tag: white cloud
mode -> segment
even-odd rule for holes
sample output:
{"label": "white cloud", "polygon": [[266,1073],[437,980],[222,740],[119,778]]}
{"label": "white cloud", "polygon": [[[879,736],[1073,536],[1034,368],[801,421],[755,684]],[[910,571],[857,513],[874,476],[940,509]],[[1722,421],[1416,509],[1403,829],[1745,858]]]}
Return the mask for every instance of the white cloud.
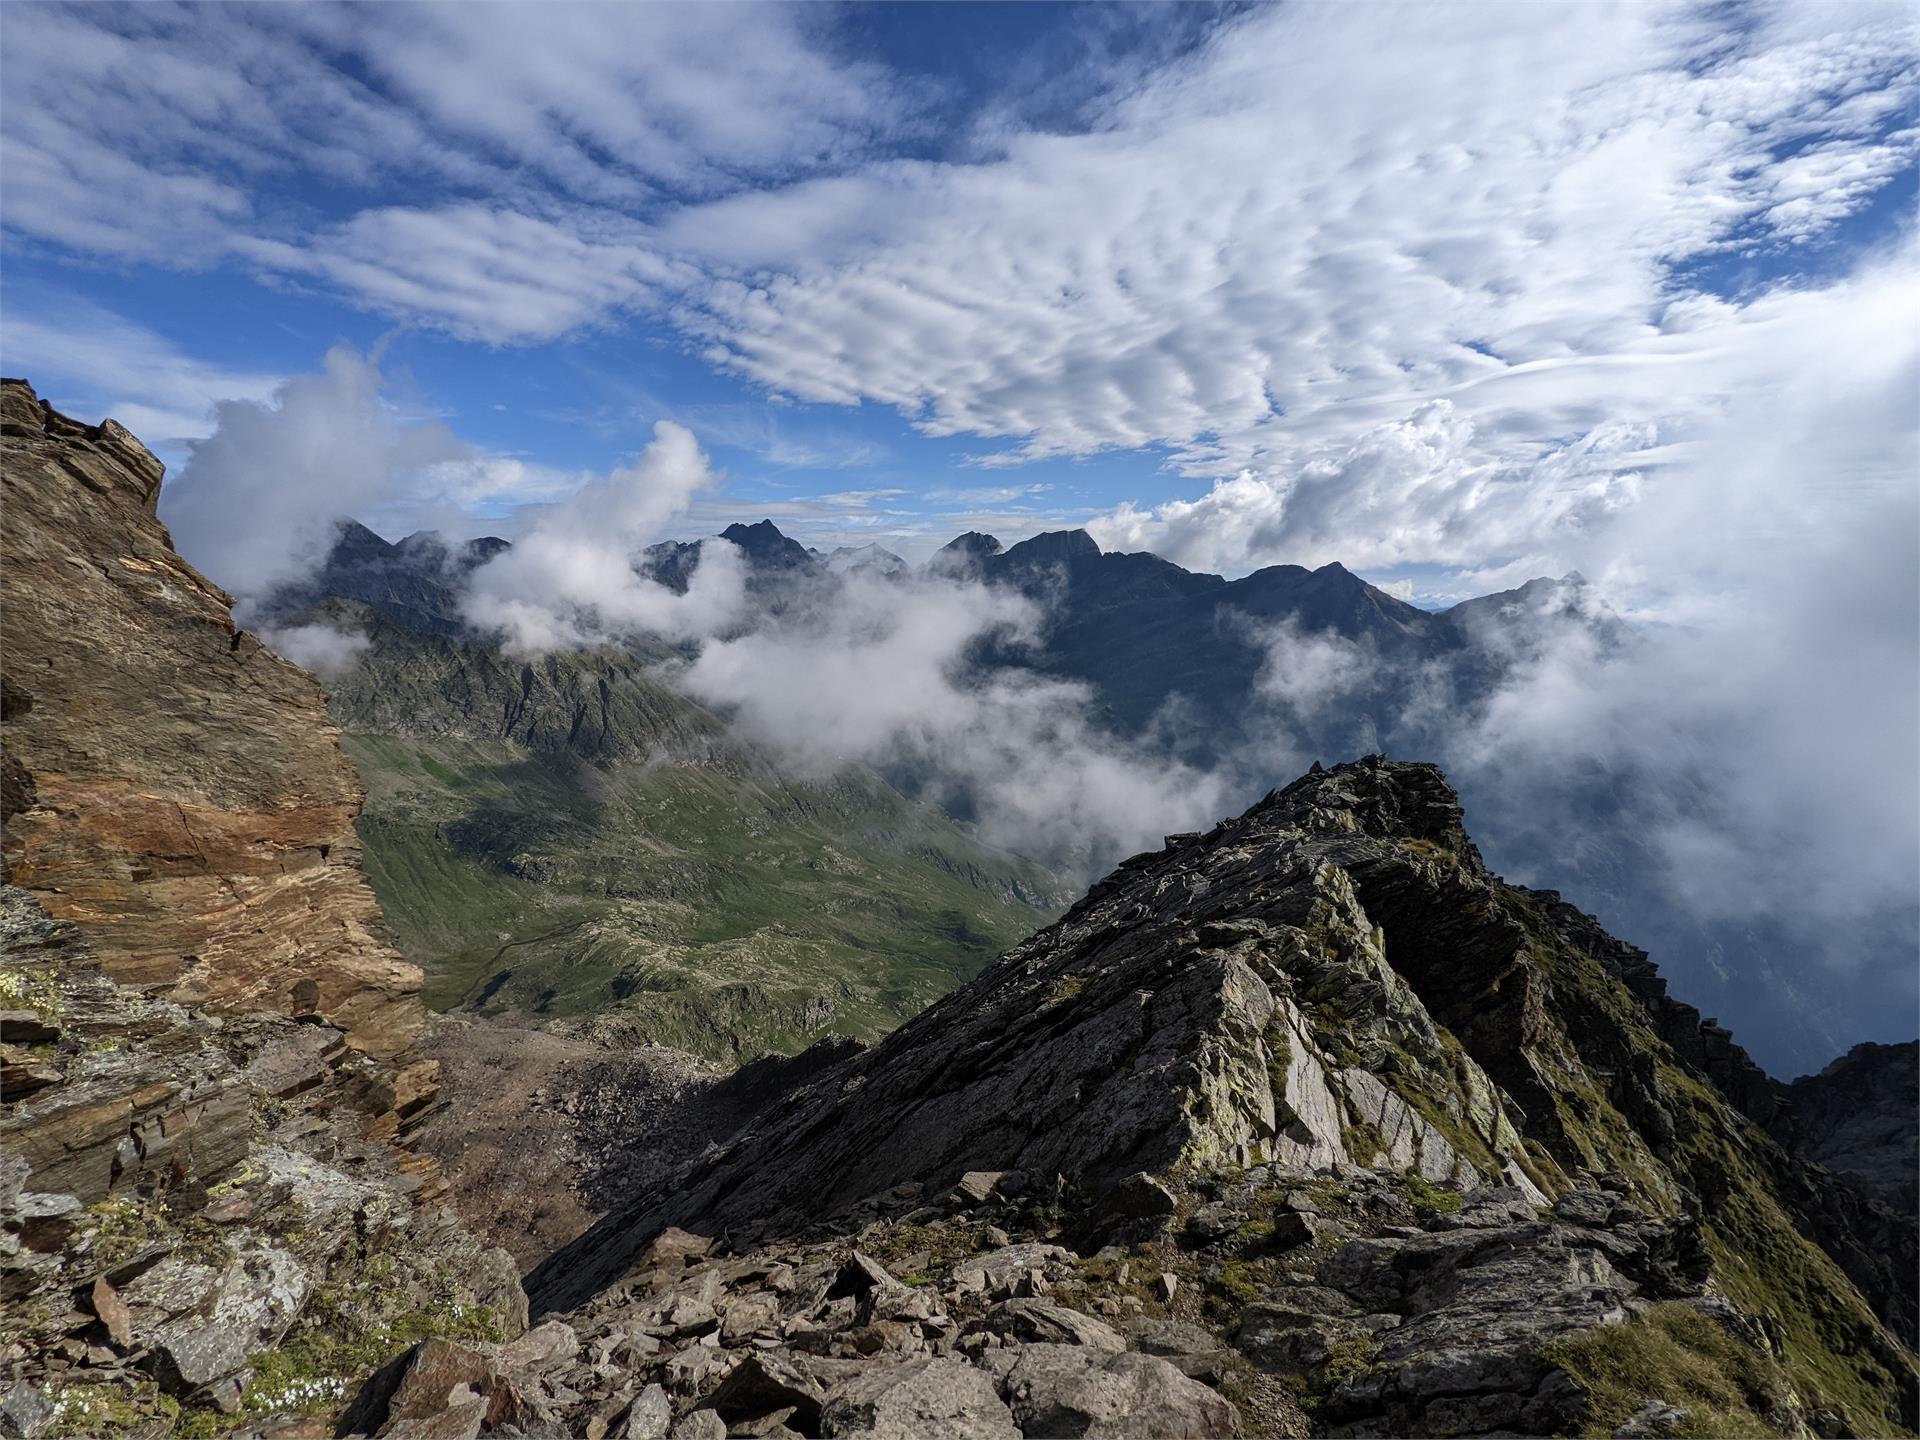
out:
{"label": "white cloud", "polygon": [[1225,793],[1224,777],[1201,773],[1105,735],[1092,724],[1086,688],[1019,672],[973,673],[966,657],[984,639],[1015,647],[1036,635],[1042,616],[1026,599],[975,583],[936,579],[890,580],[855,572],[822,600],[740,635],[709,639],[680,682],[691,695],[734,715],[744,735],[807,773],[828,774],[849,763],[873,765],[927,784],[933,793],[974,813],[987,839],[1055,863],[1098,868],[1168,832],[1218,820]]}
{"label": "white cloud", "polygon": [[327,624],[316,623],[281,627],[271,626],[260,629],[259,638],[288,660],[325,680],[335,680],[351,670],[360,655],[370,648],[371,640],[365,635],[342,630]]}
{"label": "white cloud", "polygon": [[256,601],[317,568],[334,542],[339,521],[353,516],[378,525],[383,511],[413,514],[420,503],[421,478],[434,466],[464,456],[466,448],[439,423],[403,413],[382,399],[382,375],[371,361],[344,345],[328,351],[321,374],[293,377],[279,384],[270,401],[226,400],[215,406],[216,424],[210,437],[192,442],[187,464],[162,490],[161,511],[182,553],[243,600]]}
{"label": "white cloud", "polygon": [[745,599],[739,552],[728,542],[706,541],[687,591],[682,595],[635,571],[635,561],[714,479],[691,431],[671,422],[660,422],[648,447],[633,465],[590,482],[565,500],[540,512],[514,545],[474,571],[462,606],[468,619],[482,629],[501,633],[509,653],[537,653],[647,632],[683,639],[711,633],[734,619]]}
{"label": "white cloud", "polygon": [[241,236],[231,241],[235,253],[275,271],[321,275],[371,309],[401,317],[424,317],[459,337],[502,343],[537,342],[589,326],[610,325],[654,297],[674,267],[651,252],[639,227],[604,217],[584,217],[566,225],[475,203],[432,209],[398,207],[361,211],[342,225],[296,243]]}
{"label": "white cloud", "polygon": [[1270,7],[1225,30],[1192,61],[1142,77],[1085,133],[1012,135],[1001,158],[973,165],[896,163],[686,210],[663,224],[664,244],[735,272],[707,291],[693,319],[721,364],[806,400],[893,404],[929,433],[1015,437],[1014,458],[1165,444],[1188,472],[1228,477],[1245,468],[1263,484],[1350,449],[1359,435],[1445,397],[1474,425],[1474,460],[1510,466],[1535,459],[1545,439],[1690,412],[1722,332],[1744,318],[1740,305],[1683,307],[1691,339],[1666,336],[1662,317],[1684,295],[1672,267],[1722,253],[1817,238],[1913,157],[1914,135],[1891,120],[1916,94],[1913,29],[1884,11],[1821,6],[1827,31],[1767,23],[1733,34],[1723,14],[1672,7]]}
{"label": "white cloud", "polygon": [[[634,6],[562,3],[489,6],[482,19],[462,7],[305,5],[249,8],[25,6],[10,11],[0,82],[8,230],[84,253],[195,267],[242,259],[272,274],[318,277],[359,303],[486,341],[516,343],[550,338],[661,299],[655,289],[672,270],[635,219],[678,196],[719,193],[753,181],[837,167],[902,121],[901,96],[880,66],[840,56],[824,33],[828,12],[776,4]],[[310,180],[337,186],[335,219],[316,221]]]}

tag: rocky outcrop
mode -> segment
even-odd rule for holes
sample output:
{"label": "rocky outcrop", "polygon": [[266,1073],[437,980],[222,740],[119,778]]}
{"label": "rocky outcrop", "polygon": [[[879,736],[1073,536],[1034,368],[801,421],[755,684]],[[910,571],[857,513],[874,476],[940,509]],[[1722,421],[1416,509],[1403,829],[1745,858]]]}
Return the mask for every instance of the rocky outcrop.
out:
{"label": "rocky outcrop", "polygon": [[0,1436],[208,1434],[336,1409],[392,1352],[429,1333],[499,1341],[524,1327],[526,1304],[511,1255],[482,1247],[446,1208],[440,1169],[408,1145],[437,1095],[437,1065],[411,1049],[424,1024],[418,973],[388,945],[352,828],[363,794],[314,681],[232,626],[228,598],[178,558],[153,513],[161,467],[115,423],[85,428],[42,406],[23,382],[3,385],[4,537],[5,859],[12,884],[0,886]]}
{"label": "rocky outcrop", "polygon": [[1900,1045],[1861,1043],[1818,1073],[1797,1079],[1785,1089],[1786,1108],[1770,1129],[1795,1153],[1832,1171],[1910,1220],[1920,1206],[1920,1049],[1920,1041]]}
{"label": "rocky outcrop", "polygon": [[[566,1309],[618,1291],[646,1269],[666,1226],[713,1237],[744,1253],[856,1232],[878,1196],[1023,1196],[1051,1213],[1046,1239],[1089,1257],[1108,1247],[1164,1247],[1171,1232],[1204,1249],[1258,1240],[1289,1255],[1262,1272],[1239,1253],[1200,1280],[1245,1303],[1311,1309],[1282,1283],[1338,1292],[1305,1326],[1312,1342],[1267,1345],[1254,1364],[1321,1388],[1320,1419],[1367,1434],[1410,1425],[1455,1435],[1569,1423],[1580,1407],[1556,1348],[1659,1306],[1711,1299],[1741,1333],[1776,1337],[1776,1362],[1807,1408],[1863,1412],[1863,1425],[1912,1424],[1912,1375],[1898,1233],[1877,1268],[1850,1229],[1866,1202],[1782,1149],[1718,1087],[1740,1061],[1641,996],[1583,927],[1487,872],[1462,825],[1458,801],[1435,769],[1374,759],[1311,774],[1234,820],[1125,863],[1066,915],[870,1051],[847,1058],[759,1115],[750,1128],[602,1222],[529,1278],[538,1309]],[[1478,1356],[1512,1353],[1506,1367],[1452,1381],[1444,1351],[1461,1339]],[[1015,1343],[1049,1344],[1076,1327],[1004,1316],[1000,1323]],[[1369,1247],[1302,1268],[1290,1257],[1370,1237]],[[1263,1311],[1261,1333],[1285,1329]]]}
{"label": "rocky outcrop", "polygon": [[217,1010],[314,1014],[339,1025],[352,1046],[380,1056],[403,1052],[420,1031],[419,974],[386,941],[353,826],[364,796],[317,682],[232,624],[231,599],[176,555],[155,511],[163,467],[114,421],[86,427],[44,406],[21,380],[0,385],[0,453],[6,521],[0,532],[0,601],[7,617],[4,686],[5,861],[8,875],[59,917],[83,923],[101,962],[114,977]]}
{"label": "rocky outcrop", "polygon": [[[0,1126],[0,1389],[15,1411],[43,1415],[52,1434],[166,1433],[184,1410],[236,1416],[296,1412],[342,1401],[387,1354],[427,1331],[479,1337],[509,1336],[525,1325],[525,1302],[510,1255],[483,1248],[435,1202],[442,1188],[435,1165],[404,1147],[434,1091],[431,1065],[399,1071],[354,1049],[339,1026],[266,1014],[218,1019],[111,980],[75,926],[49,917],[29,894],[0,886],[0,1053],[7,1077]],[[23,1423],[9,1433],[43,1433]]]}

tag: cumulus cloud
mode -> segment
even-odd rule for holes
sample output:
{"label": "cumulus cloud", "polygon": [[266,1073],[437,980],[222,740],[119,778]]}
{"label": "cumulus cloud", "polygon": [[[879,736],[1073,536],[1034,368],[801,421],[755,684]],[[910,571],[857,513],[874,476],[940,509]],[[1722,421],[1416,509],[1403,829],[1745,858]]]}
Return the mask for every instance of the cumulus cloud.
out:
{"label": "cumulus cloud", "polygon": [[381,373],[373,361],[343,344],[327,352],[321,373],[287,378],[267,401],[229,400],[216,404],[213,434],[190,444],[190,456],[180,475],[162,489],[161,512],[184,555],[245,601],[258,601],[317,569],[336,539],[341,520],[360,515],[372,520],[401,499],[417,499],[428,468],[461,458],[467,450],[443,425],[393,407],[383,398]]}
{"label": "cumulus cloud", "polygon": [[1493,461],[1478,443],[1473,421],[1445,399],[1423,403],[1406,419],[1372,427],[1342,452],[1279,474],[1258,476],[1249,470],[1214,484],[1205,496],[1142,509],[1127,502],[1089,524],[1090,533],[1108,549],[1150,549],[1193,568],[1240,572],[1279,560],[1316,566],[1336,560],[1366,567],[1480,562],[1491,556],[1546,551],[1636,501],[1642,477],[1628,466],[1655,444],[1653,427],[1610,423],[1523,464]]}
{"label": "cumulus cloud", "polygon": [[851,762],[873,766],[973,817],[988,840],[1084,873],[1164,834],[1219,819],[1225,781],[1106,735],[1093,724],[1086,687],[1012,670],[987,670],[975,663],[982,645],[1013,655],[1038,635],[1044,618],[1030,600],[980,584],[941,578],[888,580],[855,572],[822,600],[747,633],[708,641],[679,682],[692,695],[732,716],[746,737],[803,772],[825,775]]}
{"label": "cumulus cloud", "polygon": [[512,654],[539,653],[647,631],[684,640],[715,632],[731,621],[744,603],[744,577],[737,550],[728,541],[705,542],[685,593],[679,593],[635,569],[644,549],[715,480],[692,432],[666,420],[655,426],[653,440],[634,464],[587,483],[568,498],[540,512],[514,545],[474,571],[463,603],[465,616],[479,628],[500,633]]}

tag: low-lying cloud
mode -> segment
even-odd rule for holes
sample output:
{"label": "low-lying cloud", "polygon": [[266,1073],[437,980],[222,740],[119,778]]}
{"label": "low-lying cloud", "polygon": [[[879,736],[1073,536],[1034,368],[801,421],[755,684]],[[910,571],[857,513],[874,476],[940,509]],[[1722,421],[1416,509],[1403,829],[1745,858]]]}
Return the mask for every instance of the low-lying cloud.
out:
{"label": "low-lying cloud", "polygon": [[216,405],[214,433],[191,443],[187,465],[162,491],[161,512],[182,552],[248,605],[317,571],[336,539],[340,521],[352,516],[372,516],[417,486],[431,467],[464,458],[468,449],[439,422],[407,413],[382,397],[383,378],[374,360],[342,344],[327,352],[320,373],[289,378],[276,387],[270,400],[229,400]]}
{"label": "low-lying cloud", "polygon": [[265,626],[259,632],[259,638],[286,659],[326,681],[333,681],[350,672],[360,657],[371,647],[369,636],[318,622],[281,626]]}
{"label": "low-lying cloud", "polygon": [[682,426],[664,420],[655,426],[653,439],[634,464],[583,485],[576,493],[540,513],[512,547],[475,570],[464,604],[466,617],[480,629],[500,633],[510,654],[527,654],[576,647],[643,632],[680,641],[716,633],[738,616],[746,595],[738,550],[724,541],[705,542],[685,593],[679,593],[638,569],[642,553],[714,478],[693,434]]}
{"label": "low-lying cloud", "polygon": [[855,572],[821,593],[821,597],[745,634],[709,641],[678,682],[694,697],[733,716],[747,739],[805,773],[828,775],[848,764],[870,765],[974,818],[987,840],[1082,875],[1162,835],[1218,819],[1226,794],[1225,778],[1162,758],[1096,728],[1090,690],[1079,684],[980,664],[981,646],[1014,656],[1038,640],[1045,617],[1034,603],[1016,594],[948,576],[889,579]]}

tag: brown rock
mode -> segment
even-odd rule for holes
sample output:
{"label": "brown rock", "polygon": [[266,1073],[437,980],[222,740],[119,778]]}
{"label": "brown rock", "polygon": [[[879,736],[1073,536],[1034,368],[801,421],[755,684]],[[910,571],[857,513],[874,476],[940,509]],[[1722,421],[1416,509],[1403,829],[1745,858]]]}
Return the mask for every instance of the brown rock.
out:
{"label": "brown rock", "polygon": [[91,1307],[106,1329],[114,1346],[124,1348],[132,1342],[132,1320],[129,1308],[105,1277],[95,1280],[90,1293]]}
{"label": "brown rock", "polygon": [[[405,1049],[421,1030],[420,974],[387,943],[354,830],[364,791],[326,714],[320,683],[232,625],[230,598],[179,558],[155,513],[163,466],[116,423],[85,427],[42,407],[25,382],[5,381],[0,466],[6,523],[0,530],[0,606],[7,616],[4,856],[11,877],[57,916],[83,922],[102,961],[117,979],[166,987],[177,998],[235,1012],[310,1008],[342,1026],[354,1047],[383,1056]],[[314,997],[310,1007],[295,1003],[303,983]]]}

